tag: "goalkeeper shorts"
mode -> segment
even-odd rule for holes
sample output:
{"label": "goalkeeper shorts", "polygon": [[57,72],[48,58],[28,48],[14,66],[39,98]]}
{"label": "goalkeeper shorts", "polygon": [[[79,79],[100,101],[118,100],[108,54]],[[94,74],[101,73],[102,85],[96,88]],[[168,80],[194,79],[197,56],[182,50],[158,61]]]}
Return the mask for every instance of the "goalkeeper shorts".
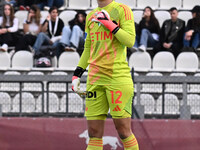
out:
{"label": "goalkeeper shorts", "polygon": [[134,92],[133,84],[119,85],[92,85],[88,84],[87,87],[86,105],[85,110],[85,115],[88,121],[89,120],[105,120],[108,113],[109,110],[112,117],[113,118],[126,118],[131,117],[132,113],[132,100]]}

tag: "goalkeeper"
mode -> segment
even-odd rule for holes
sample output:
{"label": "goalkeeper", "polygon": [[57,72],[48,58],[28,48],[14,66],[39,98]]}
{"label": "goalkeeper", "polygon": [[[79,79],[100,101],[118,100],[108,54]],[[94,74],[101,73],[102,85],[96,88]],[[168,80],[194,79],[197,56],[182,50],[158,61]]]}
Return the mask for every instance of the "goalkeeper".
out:
{"label": "goalkeeper", "polygon": [[113,119],[114,124],[124,146],[124,150],[139,150],[137,141],[131,130],[132,99],[133,97],[133,83],[127,61],[126,60],[126,49],[133,46],[135,41],[135,31],[133,14],[130,8],[124,4],[118,3],[112,0],[97,0],[99,7],[89,13],[86,19],[86,26],[85,30],[86,34],[86,39],[83,53],[72,78],[72,90],[79,93],[80,78],[89,64],[89,67],[87,81],[87,86],[86,105],[85,114],[87,121],[89,135],[90,139],[86,150],[103,150],[103,143],[102,139],[104,130],[104,123],[109,109]]}

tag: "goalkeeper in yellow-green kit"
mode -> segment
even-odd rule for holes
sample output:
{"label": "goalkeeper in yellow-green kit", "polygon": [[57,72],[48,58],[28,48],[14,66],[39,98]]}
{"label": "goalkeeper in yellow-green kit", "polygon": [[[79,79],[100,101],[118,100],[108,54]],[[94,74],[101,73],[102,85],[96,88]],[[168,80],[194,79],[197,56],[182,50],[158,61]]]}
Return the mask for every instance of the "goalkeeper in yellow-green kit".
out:
{"label": "goalkeeper in yellow-green kit", "polygon": [[127,47],[133,47],[135,40],[135,31],[133,14],[130,8],[122,3],[118,3],[112,0],[97,0],[98,4],[98,8],[95,9],[88,14],[86,20],[86,29],[85,27],[86,37],[84,51],[72,78],[72,90],[78,93],[80,92],[79,87],[81,77],[88,65],[89,67],[87,81],[87,88],[85,116],[87,120],[89,135],[90,139],[86,150],[103,150],[103,143],[102,139],[104,130],[104,123],[108,113],[109,109],[113,119],[114,124],[124,146],[124,150],[139,150],[137,141],[131,130],[132,99],[134,91],[133,87],[133,83],[127,61],[126,60]]}

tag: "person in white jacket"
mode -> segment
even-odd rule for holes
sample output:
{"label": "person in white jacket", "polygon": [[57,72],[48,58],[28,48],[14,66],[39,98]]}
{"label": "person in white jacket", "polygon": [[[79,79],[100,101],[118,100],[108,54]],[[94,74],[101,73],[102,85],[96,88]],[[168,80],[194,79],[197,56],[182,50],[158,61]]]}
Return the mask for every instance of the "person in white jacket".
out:
{"label": "person in white jacket", "polygon": [[14,43],[16,40],[18,28],[18,19],[14,17],[14,11],[13,7],[9,4],[6,4],[4,5],[3,16],[0,17],[0,46],[1,44],[0,50],[2,51],[6,51],[8,50],[8,46],[15,46],[15,43]]}

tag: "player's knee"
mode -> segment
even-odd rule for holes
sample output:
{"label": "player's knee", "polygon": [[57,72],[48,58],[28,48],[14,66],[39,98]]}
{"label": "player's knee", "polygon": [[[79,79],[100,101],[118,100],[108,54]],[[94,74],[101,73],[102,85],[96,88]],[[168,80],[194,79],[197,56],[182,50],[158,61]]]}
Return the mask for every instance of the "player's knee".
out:
{"label": "player's knee", "polygon": [[103,130],[95,128],[96,127],[89,127],[88,132],[90,139],[91,137],[102,138],[103,134]]}
{"label": "player's knee", "polygon": [[131,129],[127,126],[123,126],[119,125],[120,126],[116,125],[116,129],[120,138],[123,139],[128,138],[126,137],[130,136],[131,132],[132,133]]}

